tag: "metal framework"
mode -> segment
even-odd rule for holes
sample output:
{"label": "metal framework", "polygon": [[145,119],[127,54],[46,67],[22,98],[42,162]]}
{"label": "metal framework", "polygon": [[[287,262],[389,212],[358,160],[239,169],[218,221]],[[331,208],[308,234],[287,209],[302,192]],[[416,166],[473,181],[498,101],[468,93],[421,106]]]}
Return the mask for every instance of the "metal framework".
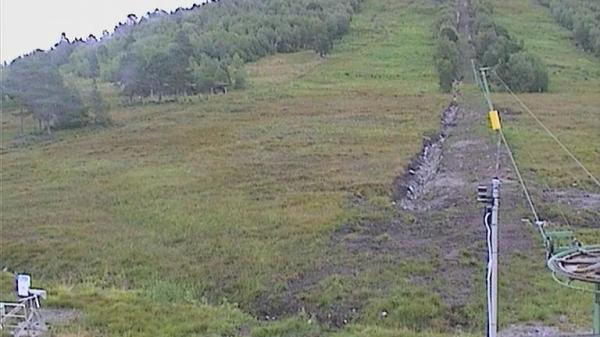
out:
{"label": "metal framework", "polygon": [[567,250],[556,254],[551,257],[548,262],[548,267],[555,273],[570,280],[572,280],[600,285],[600,246],[590,246],[586,247],[580,247]]}
{"label": "metal framework", "polygon": [[[548,266],[551,270],[556,281],[565,286],[579,290],[588,291],[594,293],[593,326],[594,334],[600,335],[600,246],[590,246],[586,247],[579,247],[565,250],[552,256],[548,261]],[[593,288],[586,288],[582,286],[577,286],[576,283],[583,284],[591,284]]]}
{"label": "metal framework", "polygon": [[11,335],[16,337],[23,336],[38,336],[45,328],[42,317],[39,311],[40,307],[40,298],[44,295],[41,293],[36,293],[27,297],[19,299],[17,302],[0,302],[0,331],[5,330],[9,331]]}
{"label": "metal framework", "polygon": [[[493,68],[479,68],[480,78],[476,69],[474,60],[472,60],[473,71],[477,82],[485,98],[490,110],[490,117],[492,124],[492,129],[498,132],[509,154],[516,173],[535,220],[535,225],[539,231],[547,253],[547,264],[552,273],[555,280],[562,285],[575,289],[594,293],[593,324],[593,336],[600,336],[600,246],[583,246],[576,238],[572,231],[550,226],[547,222],[540,219],[527,187],[522,177],[509,145],[498,122],[494,128],[493,113],[498,117],[492,102],[487,77],[487,71],[493,72],[511,94],[561,146],[591,178],[600,187],[600,181],[592,175],[556,137],[510,89],[506,84],[497,74]],[[495,280],[491,280],[488,273],[488,336],[491,337],[495,336],[496,322],[496,289]],[[494,267],[494,261],[497,257],[492,254],[490,249],[491,260],[490,265]],[[492,234],[487,240],[495,244]],[[486,222],[488,229],[495,228]],[[490,208],[490,215],[492,206],[487,206],[486,211]],[[498,211],[496,203],[493,210]],[[499,163],[497,162],[496,169],[498,170]],[[497,227],[497,213],[495,225]],[[498,272],[494,269],[494,276]],[[483,190],[480,186],[480,195]],[[477,199],[484,201],[482,197]],[[493,253],[497,255],[497,250]]]}

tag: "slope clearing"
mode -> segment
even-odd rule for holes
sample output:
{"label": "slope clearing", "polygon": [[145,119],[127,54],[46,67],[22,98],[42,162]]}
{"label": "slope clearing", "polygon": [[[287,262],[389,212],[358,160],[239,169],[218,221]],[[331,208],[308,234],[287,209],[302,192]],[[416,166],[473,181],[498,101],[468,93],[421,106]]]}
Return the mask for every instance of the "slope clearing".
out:
{"label": "slope clearing", "polygon": [[[439,114],[449,98],[439,94],[432,59],[431,27],[435,5],[419,1],[368,0],[352,22],[350,32],[325,60],[310,52],[270,57],[248,67],[250,88],[224,96],[194,97],[188,102],[120,108],[110,111],[117,125],[109,129],[60,132],[52,140],[14,148],[6,144],[18,121],[2,116],[2,217],[0,261],[12,270],[32,272],[35,286],[49,287],[51,308],[75,308],[83,314],[54,331],[57,336],[432,336],[462,335],[460,331],[480,330],[483,325],[483,239],[478,205],[472,202],[475,185],[491,173],[487,152],[494,143],[478,113],[485,110],[479,92],[467,85],[456,124],[449,135],[440,169],[413,212],[394,207],[391,201],[393,182],[420,149],[423,135],[433,136],[439,126]],[[599,177],[600,65],[569,42],[567,31],[557,26],[544,8],[532,1],[496,0],[498,19],[551,66],[551,93],[520,95]],[[558,287],[544,269],[543,254],[531,232],[518,221],[527,214],[517,185],[510,181],[506,185],[501,285],[501,325],[535,322],[571,330],[588,326],[591,297]],[[506,131],[544,212],[559,220],[555,204],[542,202],[566,191],[577,196],[593,187],[556,153],[556,147],[534,128],[534,122],[504,94],[494,94],[494,100],[516,113],[504,116]],[[599,242],[597,208],[584,209],[564,199],[565,208],[585,242]],[[0,297],[7,297],[8,287],[1,287]],[[514,177],[505,160],[505,175]]]}
{"label": "slope clearing", "polygon": [[[419,150],[422,135],[437,128],[438,114],[446,98],[437,94],[436,80],[431,64],[430,24],[434,6],[401,1],[369,1],[352,23],[351,31],[325,60],[311,53],[270,57],[250,67],[251,83],[249,90],[182,103],[116,109],[110,112],[117,125],[111,129],[62,132],[50,141],[6,150],[2,155],[3,216],[1,261],[11,269],[31,272],[38,283],[51,289],[51,305],[76,307],[85,313],[80,324],[91,334],[122,335],[136,326],[135,335],[183,335],[193,333],[231,334],[233,330],[261,325],[249,317],[259,316],[257,300],[284,292],[290,279],[303,279],[303,272],[331,257],[326,254],[332,233],[338,225],[359,217],[377,216],[391,212],[390,183],[401,172],[411,156]],[[302,300],[326,311],[330,303],[320,301],[318,292]],[[350,202],[355,194],[371,199],[359,208]],[[288,329],[314,329],[303,318]],[[9,118],[3,125],[3,133],[10,134],[17,124]],[[170,308],[157,318],[159,308]],[[222,307],[210,307],[222,303],[236,303]]]}

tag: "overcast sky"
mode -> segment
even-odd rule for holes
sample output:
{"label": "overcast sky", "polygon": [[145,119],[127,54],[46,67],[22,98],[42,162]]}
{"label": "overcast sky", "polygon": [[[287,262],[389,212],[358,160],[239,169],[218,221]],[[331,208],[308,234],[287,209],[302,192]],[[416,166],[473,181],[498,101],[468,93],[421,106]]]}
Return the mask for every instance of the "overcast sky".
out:
{"label": "overcast sky", "polygon": [[158,8],[170,11],[180,7],[190,7],[195,3],[199,3],[203,0],[104,0],[100,1],[84,0],[0,0],[0,61],[10,61],[19,56],[38,48],[46,50],[59,41],[61,32],[66,32],[70,39],[77,37],[87,37],[90,33],[99,36],[104,29],[111,31],[119,21],[125,21],[127,14],[134,13],[139,17],[147,12]]}

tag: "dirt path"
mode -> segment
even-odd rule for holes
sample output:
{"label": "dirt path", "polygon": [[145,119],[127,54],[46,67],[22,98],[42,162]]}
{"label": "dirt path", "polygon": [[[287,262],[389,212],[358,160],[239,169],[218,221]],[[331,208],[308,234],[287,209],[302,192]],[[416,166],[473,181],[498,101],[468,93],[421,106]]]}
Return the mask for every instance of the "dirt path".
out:
{"label": "dirt path", "polygon": [[[463,306],[472,292],[476,273],[482,273],[485,265],[485,230],[482,224],[482,206],[476,202],[476,188],[479,183],[487,183],[499,172],[495,172],[495,155],[497,147],[493,137],[484,133],[486,121],[484,112],[469,107],[469,102],[463,101],[458,110],[456,124],[448,131],[448,135],[442,147],[440,163],[436,173],[429,178],[421,188],[423,193],[409,204],[400,203],[399,212],[413,212],[416,222],[406,240],[426,241],[440,249],[441,254],[437,278],[446,279],[453,286],[436,289],[451,306]],[[522,203],[520,192],[514,180],[512,170],[503,164],[500,174],[503,178],[502,193],[502,203],[500,249],[505,255],[518,250],[527,250],[533,243],[529,236],[528,229],[521,223]],[[479,261],[475,267],[467,262],[470,257]],[[501,161],[507,163],[504,152]],[[398,227],[406,227],[405,224],[398,223]]]}
{"label": "dirt path", "polygon": [[[332,276],[358,277],[372,266],[389,261],[393,264],[425,262],[435,267],[434,272],[412,276],[411,280],[415,285],[427,287],[437,293],[452,313],[449,324],[453,326],[469,326],[471,322],[465,321],[464,308],[472,302],[476,287],[481,287],[486,265],[486,232],[482,222],[482,205],[476,202],[477,185],[488,182],[496,175],[502,176],[500,249],[501,255],[508,256],[517,251],[527,251],[536,245],[527,228],[520,220],[528,214],[505,152],[501,152],[502,167],[500,172],[495,171],[497,143],[493,134],[488,129],[481,97],[478,92],[471,95],[460,96],[457,103],[452,103],[442,112],[438,135],[423,140],[423,148],[415,157],[404,174],[394,181],[393,202],[396,206],[396,213],[391,221],[367,221],[343,225],[332,234],[327,260],[288,282],[282,294],[265,294],[257,300],[257,317],[268,319],[302,311],[333,327],[341,327],[358,317],[364,303],[355,298],[346,298],[327,308],[321,307],[305,296],[319,287],[320,282]],[[471,17],[469,0],[457,0],[457,24],[460,34],[468,37],[471,33]],[[461,45],[465,72],[471,72],[470,59],[473,52],[472,45],[468,42]],[[378,285],[383,293],[392,285],[383,283]]]}
{"label": "dirt path", "polygon": [[[396,215],[392,221],[352,223],[340,227],[331,237],[330,260],[303,273],[297,278],[289,280],[285,291],[281,295],[267,294],[258,301],[258,316],[264,319],[271,319],[303,310],[320,321],[335,327],[341,327],[359,316],[363,303],[352,298],[342,300],[333,307],[323,308],[302,296],[319,287],[320,282],[334,275],[356,277],[373,265],[385,260],[399,264],[405,261],[426,261],[437,268],[431,273],[410,278],[416,285],[425,286],[438,293],[453,313],[457,313],[452,324],[466,326],[470,323],[462,320],[463,308],[473,300],[474,289],[481,286],[478,280],[483,279],[486,258],[485,229],[482,223],[482,206],[476,202],[476,190],[479,183],[488,183],[495,174],[495,159],[496,143],[491,133],[487,133],[485,115],[480,108],[472,107],[469,100],[462,99],[457,105],[451,104],[442,114],[440,132],[438,136],[424,140],[424,146],[404,175],[395,181]],[[526,226],[520,220],[526,213],[518,186],[514,181],[512,171],[504,164],[501,174],[503,178],[502,203],[500,250],[505,257],[518,250],[523,251],[535,246]],[[503,153],[503,162],[508,162]]]}

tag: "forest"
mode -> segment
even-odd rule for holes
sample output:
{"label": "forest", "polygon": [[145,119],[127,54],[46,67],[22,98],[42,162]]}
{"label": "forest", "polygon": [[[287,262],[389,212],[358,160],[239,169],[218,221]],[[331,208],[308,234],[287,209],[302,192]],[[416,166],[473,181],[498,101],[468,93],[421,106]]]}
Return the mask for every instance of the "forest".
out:
{"label": "forest", "polygon": [[553,16],[560,25],[570,30],[573,34],[573,38],[578,46],[600,58],[600,2],[593,0],[539,0],[540,3],[550,9]]}
{"label": "forest", "polygon": [[[360,0],[296,0],[258,1],[229,0],[206,3],[168,13],[158,9],[138,19],[135,15],[129,15],[127,21],[116,26],[112,32],[105,31],[101,37],[90,36],[84,40],[79,38],[70,41],[64,33],[60,41],[49,51],[37,50],[2,66],[2,95],[6,102],[22,109],[21,114],[32,114],[44,131],[93,123],[100,124],[109,122],[103,113],[107,109],[98,90],[98,83],[111,83],[128,102],[145,97],[155,97],[160,101],[165,96],[177,96],[211,92],[216,87],[244,88],[245,82],[244,64],[274,53],[286,53],[311,49],[323,57],[332,49],[333,42],[347,32],[351,17],[359,8]],[[65,85],[65,78],[86,78],[91,87],[83,89]]]}

